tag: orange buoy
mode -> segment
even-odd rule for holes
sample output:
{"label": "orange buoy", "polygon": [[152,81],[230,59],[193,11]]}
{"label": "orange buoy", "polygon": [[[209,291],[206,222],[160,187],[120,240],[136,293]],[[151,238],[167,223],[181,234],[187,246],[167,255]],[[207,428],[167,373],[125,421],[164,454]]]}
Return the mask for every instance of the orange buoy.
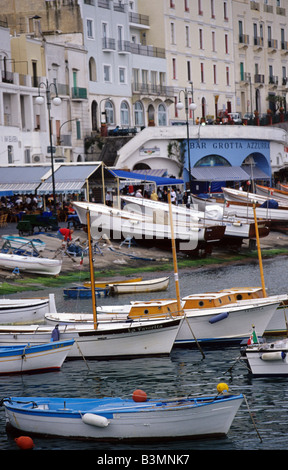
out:
{"label": "orange buoy", "polygon": [[21,436],[19,437],[14,439],[16,443],[20,449],[25,450],[31,449],[35,446],[33,441],[30,437],[26,436]]}
{"label": "orange buoy", "polygon": [[147,394],[143,391],[139,389],[138,389],[133,392],[132,397],[135,402],[145,402],[147,399]]}

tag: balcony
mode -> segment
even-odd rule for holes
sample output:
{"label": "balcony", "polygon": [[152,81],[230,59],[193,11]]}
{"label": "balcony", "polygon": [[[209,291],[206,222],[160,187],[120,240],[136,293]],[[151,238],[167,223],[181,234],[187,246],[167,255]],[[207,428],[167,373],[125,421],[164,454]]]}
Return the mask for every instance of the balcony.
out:
{"label": "balcony", "polygon": [[263,42],[263,37],[254,37],[253,43],[254,45],[253,49],[255,50],[253,51],[258,51],[263,49],[264,41]]}
{"label": "balcony", "polygon": [[269,76],[269,88],[275,89],[276,87],[277,89],[278,83],[278,76]]}
{"label": "balcony", "polygon": [[276,14],[283,16],[286,16],[286,12],[285,8],[284,8],[277,6],[276,9]]}
{"label": "balcony", "polygon": [[86,88],[72,87],[71,92],[71,98],[75,100],[86,100],[87,98],[87,90]]}
{"label": "balcony", "polygon": [[136,54],[153,57],[163,58],[164,60],[165,56],[165,49],[160,48],[152,46],[144,46],[140,44],[131,43],[131,53]]}
{"label": "balcony", "polygon": [[10,83],[10,84],[14,83],[14,76],[13,72],[5,71],[7,70],[2,70],[1,74],[2,76],[2,82],[5,83]]}
{"label": "balcony", "polygon": [[268,39],[268,51],[269,53],[273,53],[277,51],[278,47],[278,41],[274,39]]}
{"label": "balcony", "polygon": [[245,34],[240,34],[239,37],[239,42],[238,44],[239,48],[247,48],[249,45],[249,35]]}
{"label": "balcony", "polygon": [[133,24],[133,26],[138,25],[136,26],[142,28],[144,27],[148,28],[149,26],[149,16],[130,12],[129,15],[129,22]]}
{"label": "balcony", "polygon": [[286,41],[281,41],[281,54],[284,55],[288,54],[288,42]]}
{"label": "balcony", "polygon": [[117,43],[118,49],[117,49],[120,54],[124,54],[132,52],[131,51],[131,43],[128,41],[118,41]]}
{"label": "balcony", "polygon": [[261,74],[255,74],[254,77],[254,84],[256,88],[258,88],[263,87],[263,86],[265,82],[265,76]]}
{"label": "balcony", "polygon": [[250,4],[250,9],[253,10],[260,11],[260,3],[255,1],[251,1]]}
{"label": "balcony", "polygon": [[111,52],[116,50],[116,43],[115,39],[111,38],[102,38],[102,50],[105,52]]}
{"label": "balcony", "polygon": [[174,87],[167,86],[163,85],[158,85],[143,83],[132,83],[132,93],[135,94],[146,95],[144,96],[151,95],[162,96],[174,98],[175,94],[175,90]]}

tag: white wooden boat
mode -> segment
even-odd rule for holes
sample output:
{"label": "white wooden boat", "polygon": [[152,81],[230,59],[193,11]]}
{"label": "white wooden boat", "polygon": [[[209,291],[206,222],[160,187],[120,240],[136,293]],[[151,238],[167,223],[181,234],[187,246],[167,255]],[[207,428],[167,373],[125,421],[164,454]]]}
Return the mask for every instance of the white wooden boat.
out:
{"label": "white wooden boat", "polygon": [[[159,247],[161,249],[171,250],[171,232],[170,225],[159,223],[154,223],[152,218],[146,217],[141,214],[134,214],[127,211],[115,209],[102,204],[75,202],[73,204],[81,222],[85,223],[87,208],[91,211],[91,235],[94,239],[98,239],[105,234],[109,239],[117,241],[134,237],[137,243],[142,245]],[[177,250],[190,253],[199,251],[199,249],[205,249],[207,245],[217,240],[222,239],[226,228],[220,225],[215,226],[205,227],[201,224],[197,224],[196,226],[194,222],[185,225],[175,224],[174,229],[174,233]]]}
{"label": "white wooden boat", "polygon": [[2,235],[2,238],[6,243],[3,244],[8,247],[9,246],[12,248],[17,249],[21,249],[25,250],[29,249],[34,248],[39,252],[43,251],[47,244],[39,239],[31,239],[23,237],[18,236],[6,235]]}
{"label": "white wooden boat", "polygon": [[258,195],[262,195],[270,199],[274,199],[279,202],[280,202],[284,203],[282,204],[288,206],[288,191],[286,190],[270,187],[265,186],[257,184],[256,185],[256,192]]}
{"label": "white wooden boat", "polygon": [[254,193],[223,187],[222,189],[224,196],[227,201],[247,203],[254,203],[263,204],[272,199],[277,200],[279,207],[288,207],[286,200],[281,200],[274,194],[271,196]]}
{"label": "white wooden boat", "polygon": [[[97,316],[100,325],[109,324],[124,324],[130,321],[132,326],[137,321],[154,318],[183,318],[175,339],[175,346],[191,344],[196,342],[214,344],[219,343],[228,344],[233,343],[238,344],[249,338],[252,324],[256,325],[258,334],[263,335],[265,330],[281,301],[278,297],[258,299],[247,301],[239,301],[225,304],[220,306],[194,307],[194,295],[182,299],[183,312],[178,309],[177,302],[172,300],[134,301],[130,304],[117,307],[102,307],[101,312],[98,308]],[[76,324],[84,326],[93,323],[93,316],[88,314],[54,313],[45,315],[46,322],[52,324],[58,323],[72,326]],[[202,295],[196,297],[202,302]],[[1,344],[1,332],[0,334],[0,346]]]}
{"label": "white wooden boat", "polygon": [[142,293],[153,292],[163,291],[167,289],[169,284],[169,277],[164,277],[162,278],[157,278],[149,280],[144,280],[136,282],[127,283],[109,284],[110,292],[112,294]]}
{"label": "white wooden boat", "polygon": [[196,438],[223,437],[227,435],[236,414],[243,400],[243,395],[220,394],[216,393],[210,396],[171,398],[167,397],[163,400],[145,399],[144,391],[135,391],[131,398],[92,398],[12,397],[1,400],[4,406],[8,428],[31,434],[50,436],[59,436],[67,438],[81,438],[105,441],[117,440],[121,441],[150,441],[173,440],[181,438]]}
{"label": "white wooden boat", "polygon": [[[142,277],[137,277],[135,278],[123,278],[119,279],[115,278],[105,280],[96,280],[94,284],[95,288],[105,288],[109,286],[107,285],[113,285],[121,283],[121,284],[132,283],[142,281]],[[83,281],[83,286],[91,289],[91,281],[85,281],[84,283]]]}
{"label": "white wooden boat", "polygon": [[29,344],[0,348],[0,375],[32,373],[36,373],[59,370],[61,367],[74,343],[73,338],[72,340],[51,342],[41,345],[36,345],[32,346]]}
{"label": "white wooden boat", "polygon": [[45,314],[50,313],[55,313],[56,311],[55,298],[54,294],[49,294],[49,298],[34,298],[8,299],[4,298],[0,299],[0,324],[29,324],[34,323],[43,322]]}
{"label": "white wooden boat", "polygon": [[[235,216],[227,217],[223,214],[223,210],[217,205],[205,207],[203,210],[195,205],[195,207],[191,206],[189,209],[184,206],[177,206],[173,205],[172,209],[176,222],[180,225],[184,223],[199,224],[209,228],[217,225],[225,227],[224,236],[217,241],[220,243],[227,243],[227,240],[235,242],[238,238],[239,243],[244,239],[255,238],[255,224],[253,220],[235,218]],[[166,220],[168,216],[169,207],[167,203],[146,199],[142,199],[129,196],[122,196],[121,199],[126,202],[125,210],[130,212],[137,211],[148,215],[156,220]],[[259,234],[261,237],[269,235],[269,227],[265,224],[259,224]]]}
{"label": "white wooden boat", "polygon": [[[74,339],[75,343],[67,356],[70,358],[79,359],[83,357],[96,359],[127,358],[146,356],[169,355],[174,344],[181,322],[181,318],[169,319],[162,319],[137,321],[135,322],[124,322],[112,324],[98,322],[96,330],[93,323],[86,325],[76,325],[68,326],[59,324],[60,340]],[[0,325],[0,347],[10,346],[29,343],[32,345],[42,344],[50,341],[53,329],[53,326],[47,325],[21,325],[17,327],[12,325]]]}
{"label": "white wooden boat", "polygon": [[[248,201],[248,203],[237,201],[228,201],[227,203],[223,200],[221,203],[217,198],[217,202],[210,199],[203,199],[193,195],[193,203],[198,205],[204,211],[213,204],[213,207],[218,206],[220,212],[221,210],[224,218],[237,217],[241,220],[254,221],[253,204],[252,202]],[[269,207],[262,207],[257,203],[255,208],[259,229],[261,229],[261,225],[265,225],[265,222],[268,221],[271,230],[287,231],[288,227],[288,208],[284,207],[273,208]],[[261,235],[260,230],[259,233]]]}
{"label": "white wooden boat", "polygon": [[44,275],[52,275],[54,276],[59,274],[61,270],[62,264],[62,260],[58,259],[54,259],[38,257],[17,255],[15,254],[0,253],[0,269],[11,270],[18,269],[20,273],[23,272],[27,272]]}
{"label": "white wooden boat", "polygon": [[267,342],[253,343],[241,349],[241,358],[246,361],[250,370],[254,376],[288,376],[288,340],[286,338],[273,342]]}

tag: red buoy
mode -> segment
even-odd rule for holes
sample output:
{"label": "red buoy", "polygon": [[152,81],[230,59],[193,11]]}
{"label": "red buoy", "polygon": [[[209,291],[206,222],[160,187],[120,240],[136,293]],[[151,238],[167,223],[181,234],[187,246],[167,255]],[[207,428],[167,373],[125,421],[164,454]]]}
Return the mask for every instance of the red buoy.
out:
{"label": "red buoy", "polygon": [[34,447],[34,443],[32,439],[30,437],[26,436],[21,436],[19,437],[14,439],[19,448],[23,450],[28,450],[33,448]]}
{"label": "red buoy", "polygon": [[135,402],[145,402],[147,399],[147,394],[143,391],[139,389],[138,389],[133,392],[132,397]]}

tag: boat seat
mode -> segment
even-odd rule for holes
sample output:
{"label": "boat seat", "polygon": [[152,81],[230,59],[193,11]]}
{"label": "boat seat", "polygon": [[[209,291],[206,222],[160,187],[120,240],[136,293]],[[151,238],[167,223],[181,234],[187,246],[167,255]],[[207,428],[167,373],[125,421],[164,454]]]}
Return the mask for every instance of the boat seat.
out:
{"label": "boat seat", "polygon": [[131,245],[137,246],[137,243],[136,243],[134,238],[132,237],[126,237],[124,241],[120,243],[120,247],[122,247],[124,245],[128,245],[128,249],[129,247],[130,249]]}

